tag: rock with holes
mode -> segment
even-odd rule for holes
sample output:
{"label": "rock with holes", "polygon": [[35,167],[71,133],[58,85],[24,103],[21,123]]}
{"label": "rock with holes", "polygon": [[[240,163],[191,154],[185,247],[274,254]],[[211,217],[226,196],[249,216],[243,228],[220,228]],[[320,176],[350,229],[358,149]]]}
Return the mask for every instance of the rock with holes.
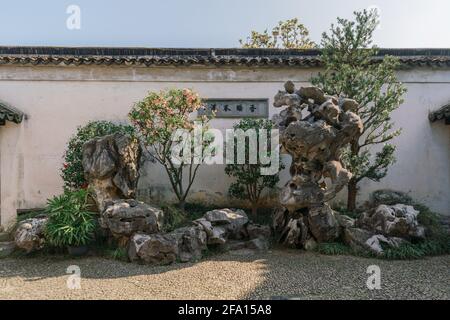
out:
{"label": "rock with holes", "polygon": [[[249,221],[248,217],[244,211],[239,209],[229,209],[218,209],[209,211],[204,215],[204,219],[210,222],[213,227],[220,227],[225,230],[227,237],[234,238],[242,238],[245,231],[244,227]],[[220,230],[216,231],[216,235],[222,232],[221,228]]]}
{"label": "rock with holes", "polygon": [[96,200],[100,213],[105,209],[105,203],[114,200],[135,198],[136,190],[139,177],[139,170],[141,154],[141,148],[138,140],[122,133],[118,133],[93,139],[85,143],[83,147],[82,161],[85,177],[89,184],[93,189],[96,196]]}
{"label": "rock with holes", "polygon": [[45,241],[44,235],[45,227],[49,219],[45,216],[39,216],[34,218],[24,220],[19,223],[15,232],[14,237],[14,241],[17,247],[25,250],[27,253],[38,250],[43,248]]}
{"label": "rock with holes", "polygon": [[357,221],[357,226],[371,231],[377,233],[392,237],[399,237],[407,239],[410,238],[424,238],[425,234],[425,231],[423,227],[419,225],[417,218],[419,211],[415,210],[412,206],[400,204],[390,206],[386,205],[380,205],[374,209],[364,213],[360,217]]}
{"label": "rock with holes", "polygon": [[119,237],[128,237],[135,233],[141,232],[150,234],[160,232],[163,224],[163,211],[156,207],[131,199],[125,200],[115,200],[106,203],[106,209],[101,214],[100,224],[104,228],[109,229],[114,236]]}
{"label": "rock with holes", "polygon": [[[314,247],[313,242],[327,242],[334,241],[338,238],[343,227],[339,222],[327,202],[334,198],[349,182],[352,175],[341,162],[341,152],[345,147],[363,132],[363,124],[361,118],[353,112],[359,107],[357,102],[344,96],[330,96],[317,87],[301,87],[297,91],[293,82],[289,81],[285,86],[285,91],[279,91],[274,98],[274,107],[286,107],[275,119],[275,124],[280,133],[281,150],[291,155],[292,159],[290,170],[291,178],[280,192],[280,204],[285,212],[278,212],[274,217],[274,228],[281,233],[280,241],[288,246],[304,247],[308,240],[308,247]],[[346,220],[346,226],[350,226],[351,222]],[[306,109],[310,114],[301,113]]]}

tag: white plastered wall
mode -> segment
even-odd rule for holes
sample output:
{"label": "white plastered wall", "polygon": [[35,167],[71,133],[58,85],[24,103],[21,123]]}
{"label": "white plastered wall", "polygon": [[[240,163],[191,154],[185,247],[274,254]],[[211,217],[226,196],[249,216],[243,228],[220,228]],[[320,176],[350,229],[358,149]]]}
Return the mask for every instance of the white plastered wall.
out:
{"label": "white plastered wall", "polygon": [[[1,224],[6,225],[15,219],[17,209],[44,207],[47,198],[62,191],[62,181],[59,174],[66,142],[79,126],[93,120],[126,121],[131,106],[149,91],[173,87],[190,87],[206,98],[268,98],[270,107],[275,94],[287,79],[294,80],[297,85],[306,85],[310,75],[318,70],[291,68],[248,68],[164,67],[156,68],[91,66],[93,67],[57,66],[50,67],[0,66],[0,99],[21,110],[28,116],[21,125],[9,124],[0,129]],[[408,91],[404,105],[392,115],[396,125],[403,128],[402,135],[394,141],[397,146],[397,163],[391,167],[388,176],[379,183],[362,181],[359,201],[364,201],[372,190],[383,188],[402,190],[443,214],[450,214],[450,127],[440,123],[430,124],[427,117],[428,112],[450,102],[450,70],[413,69],[399,72],[399,78],[406,84]],[[222,165],[202,166],[192,190],[192,200],[225,203],[229,180],[224,173]],[[145,198],[157,199],[169,195],[168,181],[161,167],[150,163],[143,167],[139,193]],[[235,120],[215,119],[212,125],[217,128],[230,128]],[[287,181],[288,176],[284,171],[281,177],[282,184]],[[269,112],[270,116],[279,111],[271,107]]]}

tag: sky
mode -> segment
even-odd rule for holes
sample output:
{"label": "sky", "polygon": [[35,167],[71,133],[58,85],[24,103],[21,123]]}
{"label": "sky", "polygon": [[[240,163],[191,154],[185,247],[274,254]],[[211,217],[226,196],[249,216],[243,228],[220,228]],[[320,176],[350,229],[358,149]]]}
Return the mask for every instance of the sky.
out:
{"label": "sky", "polygon": [[[319,43],[322,32],[327,31],[337,17],[351,18],[353,11],[372,7],[376,7],[380,13],[380,26],[375,33],[375,42],[379,47],[406,48],[418,47],[437,48],[450,48],[450,0],[67,0],[0,0],[0,45],[67,46],[97,46],[160,47],[220,48],[239,47],[239,39],[245,38],[253,30],[262,31],[267,28],[271,29],[278,21],[297,17],[310,31],[312,40]],[[68,6],[76,5],[80,10],[79,20],[73,20],[73,11],[67,13]],[[71,23],[69,29],[67,25],[68,18]],[[79,26],[73,21],[80,22]]]}

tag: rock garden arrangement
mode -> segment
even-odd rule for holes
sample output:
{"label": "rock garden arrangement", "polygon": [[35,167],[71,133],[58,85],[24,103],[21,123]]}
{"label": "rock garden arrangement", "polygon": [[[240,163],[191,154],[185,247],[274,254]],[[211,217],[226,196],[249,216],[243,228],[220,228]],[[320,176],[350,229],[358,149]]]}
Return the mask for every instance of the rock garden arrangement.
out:
{"label": "rock garden arrangement", "polygon": [[[387,191],[374,193],[372,201],[360,215],[347,215],[333,209],[329,203],[351,178],[352,174],[341,161],[341,152],[353,136],[362,133],[363,125],[359,116],[353,112],[358,105],[357,101],[343,97],[329,96],[317,87],[304,87],[297,89],[289,80],[282,91],[275,96],[274,107],[286,107],[273,120],[273,126],[280,131],[281,151],[292,156],[291,178],[280,192],[279,207],[274,209],[272,226],[257,224],[251,221],[243,209],[212,209],[180,226],[167,230],[168,213],[159,206],[138,201],[136,197],[141,161],[146,146],[156,150],[168,142],[167,127],[157,123],[161,117],[172,118],[171,107],[178,112],[173,127],[190,128],[188,115],[199,106],[199,97],[188,89],[151,95],[136,105],[130,114],[133,123],[139,123],[136,131],[129,126],[109,125],[104,122],[92,123],[80,130],[70,142],[62,175],[66,183],[63,195],[50,199],[44,213],[19,222],[13,233],[15,246],[28,253],[50,246],[66,249],[73,255],[80,255],[86,252],[89,244],[101,236],[124,252],[129,261],[153,264],[167,264],[175,262],[189,262],[201,259],[207,250],[219,248],[225,250],[267,250],[273,238],[282,246],[323,252],[324,245],[337,244],[360,253],[381,256],[393,250],[419,243],[424,252],[447,253],[450,247],[448,233],[437,241],[436,234],[443,234],[429,227],[437,225],[435,217],[423,208],[419,208],[406,196],[399,192]],[[161,164],[165,165],[183,211],[189,190],[185,190],[176,176],[180,170],[167,160],[164,154],[159,154]],[[249,180],[257,186],[273,188],[279,177],[260,183],[258,175]],[[158,110],[159,116],[149,113],[153,102],[167,106]],[[228,166],[227,173],[231,176],[239,176],[240,168]],[[253,215],[259,200],[259,196],[251,198]],[[240,179],[233,189],[245,187],[244,180]],[[192,102],[196,107],[184,108]],[[241,124],[245,126],[252,125],[251,121]],[[254,123],[266,127],[267,123]],[[150,129],[143,128],[145,123]]]}

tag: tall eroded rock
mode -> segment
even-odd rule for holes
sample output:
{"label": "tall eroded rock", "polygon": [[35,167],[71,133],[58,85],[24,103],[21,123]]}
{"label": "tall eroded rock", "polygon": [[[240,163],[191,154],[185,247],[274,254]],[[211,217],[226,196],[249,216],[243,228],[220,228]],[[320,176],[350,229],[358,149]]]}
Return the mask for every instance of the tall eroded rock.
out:
{"label": "tall eroded rock", "polygon": [[[363,125],[359,116],[352,112],[358,107],[358,103],[351,99],[327,95],[320,89],[316,87],[303,87],[297,90],[292,82],[288,81],[285,85],[285,90],[277,93],[274,102],[275,107],[285,107],[273,120],[280,131],[280,139],[282,151],[292,156],[292,164],[290,168],[291,178],[280,193],[280,203],[283,208],[275,213],[274,226],[281,234],[280,241],[290,246],[297,247],[304,247],[308,243],[315,241],[320,242],[331,242],[340,236],[340,226],[334,212],[327,203],[347,184],[352,175],[344,166],[341,161],[340,154],[343,148],[356,137],[360,135],[363,129]],[[305,109],[309,113],[303,117]]]}
{"label": "tall eroded rock", "polygon": [[97,204],[100,212],[104,211],[106,202],[121,199],[131,199],[135,197],[139,175],[140,158],[142,152],[138,140],[121,133],[117,133],[88,141],[83,147],[83,166],[85,175],[88,182],[95,192]]}

